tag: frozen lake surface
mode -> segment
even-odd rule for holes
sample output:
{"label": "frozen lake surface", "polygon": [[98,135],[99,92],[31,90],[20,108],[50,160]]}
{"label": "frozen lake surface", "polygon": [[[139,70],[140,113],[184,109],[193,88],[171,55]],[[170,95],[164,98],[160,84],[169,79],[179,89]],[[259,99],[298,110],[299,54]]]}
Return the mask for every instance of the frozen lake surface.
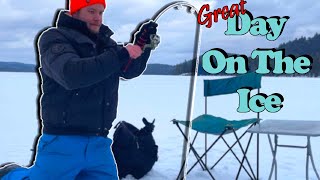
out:
{"label": "frozen lake surface", "polygon": [[[143,127],[142,117],[146,117],[149,121],[156,118],[154,136],[159,148],[159,159],[151,171],[142,180],[152,179],[154,180],[175,179],[180,168],[183,140],[179,131],[170,121],[175,118],[180,119],[186,118],[186,113],[188,100],[190,77],[186,76],[142,76],[129,81],[121,81],[119,93],[119,101],[118,116],[113,125],[122,120],[128,121],[139,128]],[[0,155],[0,162],[16,162],[22,165],[29,164],[33,142],[38,132],[37,104],[38,88],[38,79],[34,73],[12,73],[0,72],[0,79]],[[283,108],[277,113],[262,112],[260,118],[265,119],[276,119],[320,121],[319,98],[320,78],[277,78],[263,77],[261,92],[266,94],[279,93],[284,96]],[[278,179],[298,180],[305,179],[305,169],[306,153],[305,149],[296,149],[278,148]],[[209,98],[209,108],[208,113],[231,119],[238,119],[255,117],[255,113],[238,113],[236,110],[238,106],[238,94]],[[235,179],[239,165],[232,155],[228,154],[211,172],[219,180],[230,180]],[[260,135],[260,179],[268,179],[272,160],[272,156],[266,135]],[[203,78],[218,78],[216,77],[198,77],[194,105],[193,118],[204,113]],[[208,162],[210,166],[227,148],[221,140],[209,153]],[[306,145],[306,138],[301,137],[279,136],[279,143],[285,144]],[[316,167],[320,171],[320,139],[316,137],[311,139]],[[188,175],[188,179],[209,179],[209,175],[198,166]],[[255,135],[247,156],[256,170],[256,140]],[[205,136],[201,135],[198,143],[194,145],[199,152],[204,152],[203,140]],[[310,165],[309,166],[310,179],[317,179]],[[245,180],[249,179],[243,170],[239,178]],[[234,141],[233,135],[227,135],[226,140]],[[190,154],[189,163],[194,162],[194,155]],[[235,153],[241,154],[240,148],[235,147]],[[214,140],[215,136],[209,136],[210,143]],[[243,140],[244,144],[247,140],[247,135]],[[113,130],[111,130],[110,137],[112,136]],[[133,178],[127,176],[128,180]]]}

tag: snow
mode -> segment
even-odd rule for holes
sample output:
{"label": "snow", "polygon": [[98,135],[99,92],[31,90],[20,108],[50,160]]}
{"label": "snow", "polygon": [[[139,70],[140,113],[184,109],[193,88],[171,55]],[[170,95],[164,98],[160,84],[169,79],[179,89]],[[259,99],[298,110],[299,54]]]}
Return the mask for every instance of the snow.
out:
{"label": "snow", "polygon": [[[188,104],[190,77],[186,76],[142,76],[133,80],[120,82],[118,117],[113,124],[115,125],[118,121],[123,120],[130,122],[139,128],[143,126],[142,117],[146,117],[150,121],[156,118],[154,136],[159,148],[159,159],[149,173],[142,180],[152,179],[156,180],[169,179],[175,179],[180,167],[183,141],[181,134],[171,120],[175,118],[180,119],[186,118]],[[16,162],[22,165],[29,165],[34,139],[38,132],[37,102],[38,90],[38,79],[35,73],[12,73],[0,72],[0,85],[0,163],[7,162]],[[283,107],[278,113],[261,112],[260,118],[265,119],[309,120],[314,121],[320,120],[320,114],[318,102],[320,98],[320,78],[279,78],[263,77],[261,92],[266,94],[279,93],[284,97]],[[278,173],[278,178],[296,180],[305,179],[306,149],[297,149],[279,148],[277,153]],[[238,104],[238,94],[208,98],[208,113],[231,119],[238,119],[255,117],[255,113],[240,113],[236,112]],[[239,166],[239,164],[230,152],[211,172],[219,180],[235,179]],[[260,135],[260,179],[268,179],[272,161],[270,146],[266,135]],[[218,78],[216,77],[198,77],[196,89],[193,114],[194,118],[204,113],[203,78]],[[227,149],[221,140],[211,151],[208,156],[209,167]],[[279,136],[279,144],[306,145],[306,138],[294,136]],[[320,171],[320,154],[319,150],[320,144],[318,137],[312,137],[311,142],[316,168]],[[207,172],[203,171],[198,164],[186,178],[191,179],[210,179]],[[256,172],[256,136],[254,136],[248,153],[249,160]],[[204,152],[204,136],[200,135],[195,147],[200,152]],[[309,179],[317,179],[311,165],[309,165]],[[192,152],[189,156],[189,165],[196,161]],[[242,171],[239,179],[246,180],[250,178]],[[233,150],[241,158],[241,151],[237,145]],[[225,137],[227,141],[232,142],[234,138],[232,134]],[[215,136],[208,136],[210,143],[214,140]],[[246,145],[248,135],[241,141]],[[114,130],[112,129],[109,137],[111,137]],[[130,175],[127,180],[133,179]],[[240,133],[245,130],[241,128]],[[251,95],[256,94],[255,90]]]}

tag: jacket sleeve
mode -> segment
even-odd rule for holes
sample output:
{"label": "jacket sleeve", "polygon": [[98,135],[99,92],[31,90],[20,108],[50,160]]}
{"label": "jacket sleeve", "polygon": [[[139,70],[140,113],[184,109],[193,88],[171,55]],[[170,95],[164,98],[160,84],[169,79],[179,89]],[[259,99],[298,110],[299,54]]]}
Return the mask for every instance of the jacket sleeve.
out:
{"label": "jacket sleeve", "polygon": [[120,76],[125,79],[131,79],[136,77],[142,74],[146,68],[148,59],[149,59],[151,53],[151,49],[150,48],[146,48],[142,54],[141,55],[141,56],[136,59],[132,60],[131,63],[128,68],[126,72],[123,71],[127,63],[122,67],[121,75]]}
{"label": "jacket sleeve", "polygon": [[55,30],[51,29],[43,33],[39,39],[39,48],[41,67],[48,76],[53,79],[61,85],[66,89],[70,90],[89,86],[96,83],[101,81],[114,73],[119,72],[122,66],[127,63],[129,55],[127,51],[116,51],[112,49],[108,50],[101,54],[96,56],[81,58],[79,56],[71,44],[65,37]]}

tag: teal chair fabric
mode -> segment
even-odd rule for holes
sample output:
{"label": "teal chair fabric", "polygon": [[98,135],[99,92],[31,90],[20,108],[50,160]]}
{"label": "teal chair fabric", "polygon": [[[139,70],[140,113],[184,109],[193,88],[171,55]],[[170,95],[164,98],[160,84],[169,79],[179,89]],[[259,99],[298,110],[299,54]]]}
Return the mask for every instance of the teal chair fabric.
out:
{"label": "teal chair fabric", "polygon": [[[216,135],[220,135],[224,130],[229,129],[231,129],[225,132],[225,134],[230,133],[232,132],[231,127],[235,130],[237,130],[241,128],[249,125],[258,121],[258,119],[256,118],[237,120],[229,120],[211,115],[207,114],[203,114],[195,118],[192,122],[192,126],[191,126],[193,130],[203,133],[206,133]],[[174,121],[184,125],[188,125],[187,121],[179,120],[174,120]]]}
{"label": "teal chair fabric", "polygon": [[237,90],[241,88],[248,87],[252,89],[257,89],[261,88],[261,80],[262,76],[263,75],[252,72],[247,74],[241,75],[235,77],[219,79],[209,80],[204,80],[204,95],[205,97],[225,94],[229,94],[236,93]]}

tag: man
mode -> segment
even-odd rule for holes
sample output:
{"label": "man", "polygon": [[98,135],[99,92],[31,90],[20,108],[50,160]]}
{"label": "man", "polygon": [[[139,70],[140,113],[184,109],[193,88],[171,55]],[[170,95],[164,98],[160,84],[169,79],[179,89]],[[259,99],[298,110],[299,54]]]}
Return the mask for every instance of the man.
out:
{"label": "man", "polygon": [[[117,113],[119,77],[127,79],[138,77],[144,70],[152,49],[146,48],[143,53],[139,46],[131,44],[124,46],[118,46],[110,37],[113,33],[108,27],[102,24],[102,18],[106,5],[105,0],[69,0],[69,11],[60,11],[57,18],[56,27],[49,28],[39,36],[38,45],[40,64],[39,72],[42,80],[40,104],[40,115],[42,122],[42,134],[38,141],[37,152],[33,165],[29,168],[24,168],[14,164],[9,164],[0,170],[0,179],[7,180],[19,180],[23,179],[40,180],[51,180],[92,179],[97,180],[118,179],[114,158],[110,148],[112,141],[107,136]],[[157,23],[149,22],[141,27],[145,35],[151,31],[156,32]],[[142,35],[143,33],[137,33],[136,36]]]}

